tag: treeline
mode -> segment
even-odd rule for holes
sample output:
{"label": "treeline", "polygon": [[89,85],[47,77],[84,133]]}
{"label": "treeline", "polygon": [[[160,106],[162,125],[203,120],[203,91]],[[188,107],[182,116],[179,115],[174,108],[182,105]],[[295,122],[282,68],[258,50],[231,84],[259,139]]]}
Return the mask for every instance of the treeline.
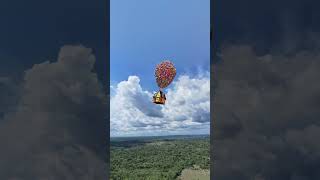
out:
{"label": "treeline", "polygon": [[172,180],[179,176],[183,169],[197,165],[203,169],[209,169],[210,163],[209,155],[210,151],[209,142],[209,138],[207,139],[191,139],[185,140],[163,141],[156,141],[139,146],[135,146],[130,148],[126,148],[114,146],[111,147],[111,179],[114,180]]}

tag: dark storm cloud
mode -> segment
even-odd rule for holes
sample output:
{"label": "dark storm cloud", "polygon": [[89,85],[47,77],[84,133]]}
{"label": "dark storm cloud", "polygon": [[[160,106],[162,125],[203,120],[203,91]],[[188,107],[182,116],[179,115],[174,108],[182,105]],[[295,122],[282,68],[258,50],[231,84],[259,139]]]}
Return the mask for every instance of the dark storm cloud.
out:
{"label": "dark storm cloud", "polygon": [[320,75],[320,56],[319,51],[299,51],[292,55],[267,54],[262,56],[258,55],[251,46],[241,45],[224,47],[221,51],[221,62],[214,67],[215,82],[214,113],[213,149],[214,169],[213,174],[214,178],[221,180],[235,179],[240,180],[254,179],[258,180],[277,180],[320,179],[320,147],[317,141],[320,137],[320,111],[320,84],[318,83]]}
{"label": "dark storm cloud", "polygon": [[104,179],[106,175],[106,162],[105,164],[106,148],[104,142],[106,142],[106,126],[105,113],[107,109],[106,99],[96,74],[92,72],[95,61],[95,58],[91,50],[82,46],[63,46],[60,51],[56,62],[46,62],[35,65],[25,73],[23,85],[19,101],[16,106],[14,112],[7,113],[1,123],[0,128],[0,141],[1,145],[0,154],[0,179],[59,179]]}

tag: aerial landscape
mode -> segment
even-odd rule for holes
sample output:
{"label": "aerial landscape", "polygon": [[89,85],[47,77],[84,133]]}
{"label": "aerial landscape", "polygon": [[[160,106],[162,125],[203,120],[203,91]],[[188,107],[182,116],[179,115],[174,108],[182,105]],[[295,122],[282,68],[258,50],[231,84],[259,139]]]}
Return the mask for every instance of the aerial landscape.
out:
{"label": "aerial landscape", "polygon": [[166,180],[209,180],[210,176],[209,172],[210,166],[210,150],[209,146],[210,140],[209,135],[191,135],[187,136],[164,136],[142,137],[116,138],[111,138],[111,180],[120,180],[124,179],[137,180],[157,180],[161,179]]}

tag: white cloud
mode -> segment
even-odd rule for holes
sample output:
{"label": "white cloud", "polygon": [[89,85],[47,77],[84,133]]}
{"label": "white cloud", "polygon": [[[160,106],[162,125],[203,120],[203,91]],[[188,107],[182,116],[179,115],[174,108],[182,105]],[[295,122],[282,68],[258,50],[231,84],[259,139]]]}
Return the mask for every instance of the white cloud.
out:
{"label": "white cloud", "polygon": [[165,106],[157,105],[152,103],[152,93],[143,89],[140,84],[140,79],[136,76],[129,76],[128,80],[118,83],[116,87],[113,86],[114,93],[111,98],[111,136],[139,135],[179,134],[198,133],[208,133],[210,128],[210,84],[209,73],[200,73],[202,74],[196,77],[191,77],[187,75],[183,75],[177,78],[167,90],[167,100]]}

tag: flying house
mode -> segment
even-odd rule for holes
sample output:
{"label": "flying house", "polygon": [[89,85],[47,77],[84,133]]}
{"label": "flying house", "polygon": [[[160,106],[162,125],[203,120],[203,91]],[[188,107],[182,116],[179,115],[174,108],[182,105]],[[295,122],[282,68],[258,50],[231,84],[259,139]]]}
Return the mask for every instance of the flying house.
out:
{"label": "flying house", "polygon": [[158,91],[158,92],[154,94],[153,98],[153,102],[156,104],[165,104],[166,99],[165,95],[162,91]]}

